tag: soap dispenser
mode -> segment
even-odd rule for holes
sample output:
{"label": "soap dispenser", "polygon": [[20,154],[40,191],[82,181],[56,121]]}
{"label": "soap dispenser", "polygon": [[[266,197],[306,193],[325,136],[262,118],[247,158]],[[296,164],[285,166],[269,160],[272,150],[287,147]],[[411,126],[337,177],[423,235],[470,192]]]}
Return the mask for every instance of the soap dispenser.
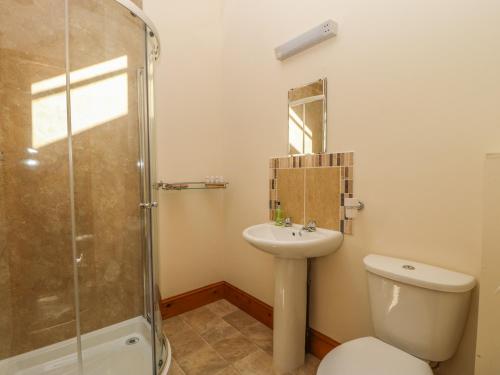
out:
{"label": "soap dispenser", "polygon": [[279,201],[276,202],[275,217],[275,225],[278,226],[283,226],[283,212]]}

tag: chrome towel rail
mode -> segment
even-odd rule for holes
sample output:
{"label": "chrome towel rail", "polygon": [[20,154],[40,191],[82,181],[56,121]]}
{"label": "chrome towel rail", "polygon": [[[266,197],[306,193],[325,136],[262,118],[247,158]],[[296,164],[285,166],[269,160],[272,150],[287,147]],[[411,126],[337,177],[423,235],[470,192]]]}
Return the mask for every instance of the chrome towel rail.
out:
{"label": "chrome towel rail", "polygon": [[195,182],[184,182],[168,183],[160,181],[154,185],[155,189],[160,190],[190,190],[213,189],[227,189],[229,182],[215,183],[209,183],[197,181]]}

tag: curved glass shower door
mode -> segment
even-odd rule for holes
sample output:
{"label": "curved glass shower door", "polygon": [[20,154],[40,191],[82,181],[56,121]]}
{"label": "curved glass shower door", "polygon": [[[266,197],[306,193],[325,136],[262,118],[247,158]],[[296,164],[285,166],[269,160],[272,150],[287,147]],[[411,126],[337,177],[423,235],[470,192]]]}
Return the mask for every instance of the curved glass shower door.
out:
{"label": "curved glass shower door", "polygon": [[[72,229],[70,216],[69,153],[67,130],[65,43],[65,4],[59,0],[48,0],[40,3],[0,0],[0,302],[0,375],[12,375],[23,369],[21,365],[7,359],[77,336],[72,245]],[[67,344],[66,353],[76,353],[76,339]],[[58,88],[51,87],[43,82],[53,82]],[[52,133],[52,142],[43,141]]]}
{"label": "curved glass shower door", "polygon": [[[143,76],[147,66],[146,32],[144,22],[114,0],[100,1],[80,0],[69,2],[69,74],[73,168],[74,172],[76,247],[79,264],[80,327],[82,336],[83,372],[90,375],[105,373],[105,369],[120,367],[119,373],[153,373],[153,351],[154,343],[149,324],[150,318],[147,296],[150,288],[149,261],[150,235],[143,230],[150,226],[147,214],[140,206],[146,196],[144,190],[150,188],[149,180],[142,179],[147,142],[141,144],[148,127],[143,115],[147,110]],[[85,334],[117,324],[126,326],[127,333],[121,337],[121,348],[110,338],[107,356],[93,355],[87,344]]]}
{"label": "curved glass shower door", "polygon": [[156,283],[154,191],[152,182],[155,174],[151,145],[154,141],[152,88],[153,68],[158,46],[155,35],[138,15],[139,10],[124,0],[48,0],[31,2],[0,0],[0,301],[0,375],[139,375],[155,375],[164,372],[169,355],[161,330]]}

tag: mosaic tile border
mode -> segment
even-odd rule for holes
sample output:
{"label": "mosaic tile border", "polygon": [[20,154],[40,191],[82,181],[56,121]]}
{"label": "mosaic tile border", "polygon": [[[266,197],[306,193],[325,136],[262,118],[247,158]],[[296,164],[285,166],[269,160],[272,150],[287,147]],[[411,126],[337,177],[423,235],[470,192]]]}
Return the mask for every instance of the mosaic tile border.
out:
{"label": "mosaic tile border", "polygon": [[339,227],[341,232],[345,234],[352,234],[352,219],[345,218],[345,198],[353,198],[353,182],[354,152],[343,152],[341,153],[331,153],[321,154],[301,155],[271,158],[269,165],[270,170],[269,175],[269,215],[270,220],[274,220],[274,211],[276,207],[277,197],[277,169],[283,169],[306,168],[326,168],[337,167],[341,169],[340,180],[340,200],[339,214],[340,220]]}

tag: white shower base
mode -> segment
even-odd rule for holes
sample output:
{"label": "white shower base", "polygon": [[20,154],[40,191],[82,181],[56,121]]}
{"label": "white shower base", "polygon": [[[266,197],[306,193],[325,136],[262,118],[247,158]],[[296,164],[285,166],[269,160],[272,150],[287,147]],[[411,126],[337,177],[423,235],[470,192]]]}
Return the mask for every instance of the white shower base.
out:
{"label": "white shower base", "polygon": [[[82,335],[83,375],[151,375],[151,369],[150,324],[142,317],[138,317]],[[70,339],[65,341],[0,361],[0,375],[78,375],[78,366],[76,351],[76,339]],[[171,353],[170,346],[167,340],[167,352],[166,363],[161,375],[166,375],[171,361]],[[132,345],[126,345],[126,340],[135,336],[139,341]]]}

